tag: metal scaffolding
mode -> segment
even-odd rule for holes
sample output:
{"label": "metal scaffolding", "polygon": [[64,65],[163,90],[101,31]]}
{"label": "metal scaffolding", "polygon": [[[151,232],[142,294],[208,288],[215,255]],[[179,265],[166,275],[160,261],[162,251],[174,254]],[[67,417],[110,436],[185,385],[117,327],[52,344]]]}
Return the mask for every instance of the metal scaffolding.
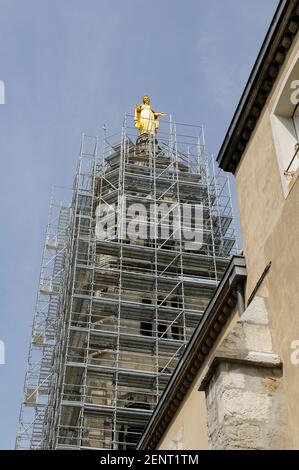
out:
{"label": "metal scaffolding", "polygon": [[[161,126],[157,140],[152,136],[136,136],[136,130],[127,124],[127,116],[120,134],[104,135],[102,152],[99,151],[98,138],[83,135],[81,152],[74,183],[71,207],[57,206],[53,224],[51,215],[47,231],[36,312],[34,320],[16,448],[49,449],[129,449],[134,448],[189,339],[227,266],[235,244],[230,191],[227,176],[215,171],[215,163],[206,153],[202,127],[179,124],[172,121]],[[182,236],[182,211],[185,206],[200,206],[203,216],[200,228],[204,240],[195,250],[187,244]],[[146,233],[146,237],[128,237],[128,229],[133,226]],[[131,209],[146,208],[146,215],[138,218]],[[99,226],[106,229],[105,236],[99,236]],[[161,203],[170,208],[161,213]],[[193,212],[190,225],[194,228],[195,217]]]}

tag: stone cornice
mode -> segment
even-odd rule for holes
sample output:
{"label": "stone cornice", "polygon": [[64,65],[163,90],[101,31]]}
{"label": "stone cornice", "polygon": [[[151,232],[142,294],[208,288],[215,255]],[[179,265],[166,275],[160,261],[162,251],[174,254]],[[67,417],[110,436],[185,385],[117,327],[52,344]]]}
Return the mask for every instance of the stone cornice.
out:
{"label": "stone cornice", "polygon": [[231,261],[219,285],[189,343],[170,380],[154,412],[138,445],[137,449],[146,449],[150,450],[155,449],[160,440],[187,393],[224,327],[237,303],[236,286],[240,283],[244,283],[246,279],[246,271],[245,260],[243,256],[234,256]]}
{"label": "stone cornice", "polygon": [[299,0],[281,0],[253,69],[223,143],[218,155],[217,160],[221,168],[234,174],[255,128],[258,122],[269,95],[271,92],[284,62],[292,45],[299,28]]}
{"label": "stone cornice", "polygon": [[239,365],[243,365],[275,369],[275,368],[282,369],[282,362],[280,358],[277,354],[255,353],[248,351],[237,351],[237,350],[230,354],[226,352],[222,353],[220,349],[214,357],[211,362],[206,368],[203,373],[199,386],[198,391],[205,391],[209,384],[218,366],[222,363],[231,363]]}

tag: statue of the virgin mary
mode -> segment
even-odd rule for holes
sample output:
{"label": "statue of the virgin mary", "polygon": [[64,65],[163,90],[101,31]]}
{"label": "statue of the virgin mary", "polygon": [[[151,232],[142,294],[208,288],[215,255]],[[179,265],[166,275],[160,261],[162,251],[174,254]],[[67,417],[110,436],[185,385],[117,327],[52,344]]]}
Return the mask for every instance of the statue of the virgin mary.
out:
{"label": "statue of the virgin mary", "polygon": [[159,122],[158,118],[166,114],[162,112],[155,112],[152,108],[150,104],[150,98],[146,94],[143,98],[143,104],[135,106],[135,125],[138,129],[140,135],[144,134],[148,134],[155,135],[159,126]]}

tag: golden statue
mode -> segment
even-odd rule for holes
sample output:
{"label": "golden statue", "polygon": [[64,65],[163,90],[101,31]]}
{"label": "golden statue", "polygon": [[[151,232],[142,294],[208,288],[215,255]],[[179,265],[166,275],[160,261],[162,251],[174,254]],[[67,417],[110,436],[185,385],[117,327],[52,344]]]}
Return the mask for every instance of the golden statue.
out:
{"label": "golden statue", "polygon": [[146,94],[143,98],[143,104],[135,106],[135,125],[138,129],[140,135],[144,134],[148,134],[155,135],[159,126],[159,122],[158,118],[166,115],[162,112],[155,112],[152,108],[150,104],[150,98]]}

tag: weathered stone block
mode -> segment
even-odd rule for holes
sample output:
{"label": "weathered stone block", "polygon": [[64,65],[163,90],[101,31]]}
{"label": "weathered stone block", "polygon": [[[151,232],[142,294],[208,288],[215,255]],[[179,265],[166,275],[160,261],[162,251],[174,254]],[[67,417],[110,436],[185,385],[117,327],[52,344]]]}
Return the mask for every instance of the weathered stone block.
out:
{"label": "weathered stone block", "polygon": [[285,433],[285,427],[286,415],[281,384],[282,380],[281,360],[273,349],[271,333],[269,327],[268,316],[264,299],[256,298],[215,352],[214,359],[206,369],[200,388],[206,392],[207,411],[210,449],[275,449],[284,448],[286,440]]}

